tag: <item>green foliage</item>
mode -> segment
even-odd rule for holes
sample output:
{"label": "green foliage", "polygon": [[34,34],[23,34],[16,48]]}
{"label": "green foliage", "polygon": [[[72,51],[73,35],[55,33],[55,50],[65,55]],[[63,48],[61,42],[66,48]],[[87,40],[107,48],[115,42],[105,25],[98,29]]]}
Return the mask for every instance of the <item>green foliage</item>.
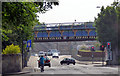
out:
{"label": "green foliage", "polygon": [[[98,18],[95,19],[95,24],[97,31],[98,39],[102,45],[103,44],[104,46],[108,45],[105,43],[110,42],[111,42],[111,48],[113,52],[113,56],[115,57],[114,60],[111,61],[115,63],[113,64],[118,64],[117,62],[119,61],[120,63],[120,60],[117,60],[117,58],[120,54],[120,53],[116,53],[113,51],[119,51],[120,47],[119,48],[120,44],[120,38],[119,40],[120,32],[119,34],[120,30],[120,25],[119,27],[120,23],[120,2],[118,5],[118,2],[112,2],[114,3],[110,6],[107,6],[104,10],[104,7],[101,8],[101,12],[98,14]],[[110,64],[110,62],[107,62],[107,64]],[[114,50],[117,49],[119,50]]]}
{"label": "green foliage", "polygon": [[117,22],[117,12],[115,7],[111,6],[107,6],[106,8],[102,7],[101,10],[102,11],[98,14],[98,18],[95,18],[95,26],[97,31],[98,41],[101,41],[99,42],[105,46],[106,46],[107,41],[108,42],[111,42],[112,46],[113,49],[117,44],[118,32],[117,28],[118,30],[117,25],[118,27]]}
{"label": "green foliage", "polygon": [[[35,14],[39,12],[43,13],[44,10],[44,14],[48,9],[49,8],[51,8],[53,4],[54,5],[59,5],[55,2],[50,2],[52,3],[48,5],[49,2],[46,2],[46,5],[43,5],[43,2],[2,2],[2,45],[3,43],[2,48],[3,50],[7,45],[12,44],[12,43],[20,46],[21,48],[22,46],[22,42],[25,41],[30,40],[28,39],[33,39],[34,35],[33,37],[33,28],[36,24],[40,24],[38,20],[37,19],[37,14]],[[47,9],[46,7],[47,5]]]}
{"label": "green foliage", "polygon": [[9,39],[9,38],[6,34],[5,36],[5,32],[7,34],[11,34],[12,32],[12,30],[4,30],[3,28],[2,33],[3,40],[8,41]]}
{"label": "green foliage", "polygon": [[101,44],[97,42],[97,43],[94,44],[95,47],[99,47]]}
{"label": "green foliage", "polygon": [[[120,2],[117,8],[116,6],[117,14],[117,15],[118,19],[117,17],[118,21],[118,46],[120,46]],[[118,47],[119,48],[120,50],[120,47]]]}
{"label": "green foliage", "polygon": [[83,45],[79,48],[82,50],[86,50],[88,48],[84,45]]}
{"label": "green foliage", "polygon": [[20,48],[18,45],[12,45],[14,44],[8,46],[4,49],[6,50],[3,50],[2,54],[16,54],[21,53]]}
{"label": "green foliage", "polygon": [[120,66],[120,56],[118,59],[118,63]]}

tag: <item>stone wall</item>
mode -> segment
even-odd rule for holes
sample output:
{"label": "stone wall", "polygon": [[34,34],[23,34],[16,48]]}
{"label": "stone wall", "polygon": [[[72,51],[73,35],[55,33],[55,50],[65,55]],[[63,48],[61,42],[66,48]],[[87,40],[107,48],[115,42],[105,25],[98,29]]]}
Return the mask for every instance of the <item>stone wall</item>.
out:
{"label": "stone wall", "polygon": [[[47,52],[49,49],[58,49],[60,51],[60,54],[65,54],[66,55],[66,54],[69,55],[72,54],[73,48],[74,50],[77,50],[77,46],[79,46],[79,45],[95,45],[97,43],[97,41],[69,41],[69,42],[36,42],[34,43],[34,46],[32,51],[32,53],[39,53],[39,51],[43,50],[42,51],[44,51]],[[74,46],[74,45],[76,45]],[[74,48],[75,48],[75,49]]]}
{"label": "stone wall", "polygon": [[98,62],[96,61],[102,61],[102,57],[95,57],[92,59],[92,57],[82,57],[78,55],[76,56],[71,56],[74,58],[79,61],[93,61],[91,60]]}
{"label": "stone wall", "polygon": [[45,51],[46,52],[50,49],[58,49],[60,52],[60,54],[64,54],[69,55],[71,51],[70,45],[71,46],[69,42],[36,42],[35,44],[34,42],[34,47],[32,53],[39,53],[39,51]]}
{"label": "stone wall", "polygon": [[2,72],[3,74],[16,72],[20,72],[22,69],[22,55],[20,54],[9,54],[7,55],[2,55]]}
{"label": "stone wall", "polygon": [[[84,52],[78,51],[78,55],[79,55],[83,57],[92,57],[92,52]],[[94,57],[105,57],[105,52],[95,52],[93,53]]]}
{"label": "stone wall", "polygon": [[[92,61],[93,60],[93,61],[101,61],[105,59],[105,53],[104,52],[102,53],[102,52],[94,52],[94,57],[92,58],[92,52],[81,52],[76,50],[76,51],[74,50],[74,53],[72,55],[73,58],[75,58],[76,60],[78,60],[78,61]],[[76,52],[76,53],[75,53]]]}
{"label": "stone wall", "polygon": [[[94,57],[92,59],[92,52],[81,52],[76,49],[77,44],[75,43],[74,43],[71,56],[72,57],[79,61],[93,61],[91,60],[96,61],[102,61],[104,59],[105,55],[105,53],[99,52],[94,52]],[[103,56],[103,57],[102,58],[102,56]]]}

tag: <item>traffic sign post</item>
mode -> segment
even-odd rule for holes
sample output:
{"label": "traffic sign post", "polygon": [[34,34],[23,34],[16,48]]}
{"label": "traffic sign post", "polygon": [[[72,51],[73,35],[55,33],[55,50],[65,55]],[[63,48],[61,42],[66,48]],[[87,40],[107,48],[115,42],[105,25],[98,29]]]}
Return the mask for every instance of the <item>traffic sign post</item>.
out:
{"label": "traffic sign post", "polygon": [[112,60],[112,51],[108,51],[108,60]]}
{"label": "traffic sign post", "polygon": [[100,47],[101,52],[102,51],[104,51],[104,47],[105,48],[102,44]]}
{"label": "traffic sign post", "polygon": [[[27,40],[29,41],[26,41],[27,46],[26,47],[27,52],[26,50],[25,54],[25,58],[23,59],[25,59],[24,63],[26,67],[27,65],[27,61],[29,58],[29,56],[31,48],[31,40]],[[29,52],[29,53],[28,54],[28,52]]]}
{"label": "traffic sign post", "polygon": [[94,61],[94,52],[92,50],[92,65]]}
{"label": "traffic sign post", "polygon": [[107,60],[108,64],[112,59],[112,55],[111,46],[111,42],[107,42],[107,51],[108,55]]}
{"label": "traffic sign post", "polygon": [[90,50],[93,51],[95,51],[94,46],[91,46]]}
{"label": "traffic sign post", "polygon": [[94,50],[95,52],[94,46],[91,46],[90,50],[92,51],[92,65],[94,61]]}
{"label": "traffic sign post", "polygon": [[112,55],[111,46],[111,42],[107,42],[107,46],[108,56],[108,60],[112,60]]}
{"label": "traffic sign post", "polygon": [[107,42],[107,49],[110,50],[111,50],[111,42]]}
{"label": "traffic sign post", "polygon": [[102,52],[102,65],[104,65],[104,55],[103,57],[104,49],[105,47],[102,45],[101,44],[100,49]]}
{"label": "traffic sign post", "polygon": [[31,51],[31,40],[28,40],[27,43],[27,48],[28,48],[27,52],[29,52],[30,49]]}

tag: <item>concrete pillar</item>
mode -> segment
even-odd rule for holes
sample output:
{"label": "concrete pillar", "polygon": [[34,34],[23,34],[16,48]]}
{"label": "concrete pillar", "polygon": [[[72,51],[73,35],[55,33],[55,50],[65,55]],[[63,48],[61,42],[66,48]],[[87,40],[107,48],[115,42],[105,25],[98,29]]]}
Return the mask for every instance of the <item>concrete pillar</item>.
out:
{"label": "concrete pillar", "polygon": [[76,36],[76,32],[79,30],[73,30],[74,34],[74,36]]}
{"label": "concrete pillar", "polygon": [[92,31],[91,29],[86,29],[87,33],[88,31],[88,37],[91,30]]}
{"label": "concrete pillar", "polygon": [[59,30],[59,31],[61,34],[62,37],[63,35],[64,30]]}
{"label": "concrete pillar", "polygon": [[75,42],[73,42],[72,45],[72,55],[71,53],[72,57],[76,58],[76,57],[78,53],[77,47],[77,43]]}
{"label": "concrete pillar", "polygon": [[51,32],[50,30],[45,31],[48,33],[48,38]]}
{"label": "concrete pillar", "polygon": [[71,42],[68,42],[68,47],[69,55],[72,55],[72,46]]}

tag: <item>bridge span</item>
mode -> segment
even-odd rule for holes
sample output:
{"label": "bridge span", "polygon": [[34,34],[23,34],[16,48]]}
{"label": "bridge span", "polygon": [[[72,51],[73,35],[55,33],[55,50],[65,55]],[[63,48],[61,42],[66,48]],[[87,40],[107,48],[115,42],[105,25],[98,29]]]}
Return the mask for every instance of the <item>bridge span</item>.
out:
{"label": "bridge span", "polygon": [[[33,32],[34,36],[34,42],[54,42],[69,41],[88,41],[95,40],[96,38],[96,30],[95,32],[96,28],[92,25],[95,23],[91,22],[77,22],[73,23],[55,23],[57,24],[53,23],[49,24],[37,25],[34,27],[34,34]],[[51,26],[47,26],[47,25],[51,25]],[[52,26],[53,24],[55,26]]]}

